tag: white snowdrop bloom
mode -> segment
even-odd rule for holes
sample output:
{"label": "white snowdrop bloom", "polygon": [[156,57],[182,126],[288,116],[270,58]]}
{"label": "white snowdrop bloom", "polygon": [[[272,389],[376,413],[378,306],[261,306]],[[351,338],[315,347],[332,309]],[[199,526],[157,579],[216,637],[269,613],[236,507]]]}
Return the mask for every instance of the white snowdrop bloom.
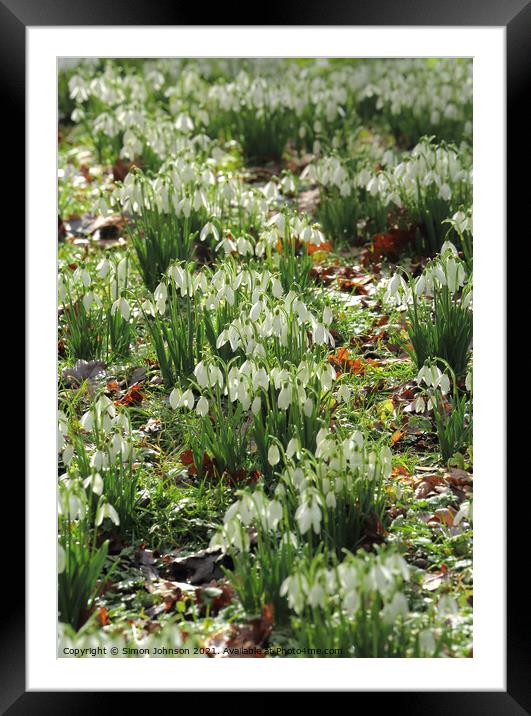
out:
{"label": "white snowdrop bloom", "polygon": [[274,530],[283,517],[283,513],[282,504],[276,500],[272,500],[269,504],[267,510],[267,518],[269,529]]}
{"label": "white snowdrop bloom", "polygon": [[[455,246],[451,241],[447,240],[443,244],[440,251],[440,255],[443,256],[447,254],[450,254],[456,257],[458,256],[458,252]],[[462,213],[463,212],[457,212]]]}
{"label": "white snowdrop bloom", "polygon": [[279,198],[280,195],[278,189],[277,185],[273,181],[269,181],[262,189],[262,191],[265,197],[268,201],[273,201]]}
{"label": "white snowdrop bloom", "polygon": [[443,395],[447,394],[450,390],[450,380],[447,374],[442,374],[438,380],[437,384],[441,391]]}
{"label": "white snowdrop bloom", "polygon": [[106,457],[102,450],[96,450],[91,457],[90,462],[91,467],[98,471],[102,469],[105,465],[106,461]]}
{"label": "white snowdrop bloom", "polygon": [[200,240],[203,241],[211,234],[214,238],[217,243],[220,239],[219,231],[216,226],[211,222],[207,222],[202,229],[200,233]]}
{"label": "white snowdrop bloom", "polygon": [[235,242],[230,237],[226,236],[216,245],[216,251],[223,249],[226,256],[232,253],[237,251],[237,246]]}
{"label": "white snowdrop bloom", "polygon": [[221,389],[223,386],[223,374],[218,366],[213,365],[208,367],[208,383],[209,387],[213,387],[217,384]]}
{"label": "white snowdrop bloom", "polygon": [[296,454],[300,453],[300,445],[299,441],[295,438],[291,438],[287,445],[286,450],[286,456],[290,459]]}
{"label": "white snowdrop bloom", "polygon": [[71,445],[66,445],[63,450],[62,455],[62,459],[64,464],[67,465],[69,464],[74,456],[75,452],[74,447]]}
{"label": "white snowdrop bloom", "polygon": [[256,395],[252,402],[251,406],[251,410],[253,414],[253,415],[257,415],[260,413],[262,405],[261,397]]}
{"label": "white snowdrop bloom", "polygon": [[416,278],[415,285],[415,292],[416,296],[421,296],[425,294],[426,292],[426,286],[427,284],[426,279],[424,275],[420,275],[417,280]]}
{"label": "white snowdrop bloom", "polygon": [[197,403],[196,408],[196,412],[202,417],[203,417],[208,414],[209,405],[208,400],[203,396],[201,396]]}
{"label": "white snowdrop bloom", "polygon": [[306,417],[311,417],[312,414],[314,409],[314,403],[312,399],[308,397],[305,401],[303,407],[303,411]]}
{"label": "white snowdrop bloom", "polygon": [[104,488],[103,480],[100,474],[96,473],[87,478],[83,481],[83,485],[86,489],[90,487],[93,493],[99,496],[101,496],[103,492],[103,486]]}
{"label": "white snowdrop bloom", "polygon": [[298,507],[295,514],[295,518],[297,522],[300,531],[303,536],[311,527],[312,523],[312,517],[309,504],[305,501]]}
{"label": "white snowdrop bloom", "polygon": [[315,582],[311,588],[308,594],[307,598],[308,604],[314,608],[318,606],[323,608],[325,601],[325,592],[323,588],[319,582]]}
{"label": "white snowdrop bloom", "polygon": [[304,576],[297,574],[289,576],[285,579],[280,588],[280,596],[287,596],[289,607],[299,614],[304,610],[305,596],[308,589],[307,581]]}
{"label": "white snowdrop bloom", "polygon": [[371,196],[375,196],[379,193],[380,189],[380,182],[378,176],[373,176],[368,182],[366,188]]}
{"label": "white snowdrop bloom", "polygon": [[82,417],[80,421],[81,427],[87,432],[92,430],[94,426],[94,417],[92,411],[87,411]]}
{"label": "white snowdrop bloom", "polygon": [[298,299],[294,299],[291,304],[293,310],[302,321],[306,321],[310,319],[311,315],[307,308],[306,304]]}
{"label": "white snowdrop bloom", "polygon": [[171,392],[169,397],[169,401],[170,405],[173,409],[177,409],[179,406],[180,401],[182,396],[182,392],[179,388],[175,387]]}
{"label": "white snowdrop bloom", "polygon": [[164,315],[166,308],[166,297],[164,294],[160,294],[155,304],[156,311],[161,315]]}
{"label": "white snowdrop bloom", "polygon": [[292,193],[296,191],[295,181],[291,175],[285,175],[280,182],[283,193]]}
{"label": "white snowdrop bloom", "polygon": [[284,235],[286,226],[285,216],[280,213],[276,213],[267,221],[266,226],[275,226],[279,234]]}
{"label": "white snowdrop bloom", "polygon": [[236,242],[236,247],[240,255],[244,256],[251,255],[254,253],[252,244],[249,240],[244,237],[239,237]]}
{"label": "white snowdrop bloom", "polygon": [[91,310],[92,305],[95,304],[95,296],[93,292],[94,291],[88,291],[83,298],[82,302],[84,307],[87,312]]}
{"label": "white snowdrop bloom", "polygon": [[256,322],[259,317],[261,312],[263,309],[263,305],[262,301],[258,300],[252,306],[249,313],[249,317],[251,321]]}
{"label": "white snowdrop bloom", "polygon": [[209,377],[207,369],[202,361],[195,366],[194,370],[194,374],[198,383],[201,388],[205,388],[209,383]]}
{"label": "white snowdrop bloom", "polygon": [[264,368],[260,367],[253,372],[252,383],[255,390],[261,388],[265,391],[267,391],[269,387],[269,379],[267,374]]}
{"label": "white snowdrop bloom", "polygon": [[419,413],[423,413],[426,409],[426,405],[423,397],[422,396],[418,396],[415,402],[415,412]]}
{"label": "white snowdrop bloom", "polygon": [[473,383],[472,382],[472,371],[468,371],[465,380],[465,386],[467,391],[471,392]]}
{"label": "white snowdrop bloom", "polygon": [[280,454],[278,446],[276,444],[272,444],[268,451],[268,461],[271,466],[275,466],[280,460]]}
{"label": "white snowdrop bloom", "polygon": [[292,392],[291,387],[286,383],[281,390],[278,397],[278,405],[279,409],[283,410],[287,410],[291,404],[292,400]]}
{"label": "white snowdrop bloom", "polygon": [[404,594],[398,591],[393,597],[390,603],[387,604],[384,608],[382,614],[383,621],[387,624],[393,624],[399,616],[406,616],[409,611],[409,607],[408,602]]}
{"label": "white snowdrop bloom", "polygon": [[419,385],[424,381],[427,385],[431,385],[431,374],[428,365],[423,365],[419,371],[417,375],[416,380]]}
{"label": "white snowdrop bloom", "polygon": [[330,491],[326,496],[326,505],[330,508],[335,509],[336,507],[336,497],[334,492]]}
{"label": "white snowdrop bloom", "polygon": [[384,298],[388,301],[395,298],[399,289],[401,285],[400,274],[395,273],[388,283]]}
{"label": "white snowdrop bloom", "polygon": [[429,384],[435,387],[437,386],[442,374],[441,370],[433,363],[429,368],[429,373],[431,380]]}
{"label": "white snowdrop bloom", "polygon": [[316,321],[312,325],[313,335],[313,339],[314,343],[318,345],[327,343],[328,341],[329,332],[325,329],[324,325],[321,324]]}
{"label": "white snowdrop bloom", "polygon": [[235,301],[235,295],[233,290],[230,285],[226,285],[224,289],[224,297],[229,306],[233,306]]}
{"label": "white snowdrop bloom", "polygon": [[129,321],[130,316],[131,312],[129,303],[126,299],[122,297],[115,301],[112,306],[111,311],[111,315],[115,315],[116,312],[119,311],[125,321]]}
{"label": "white snowdrop bloom", "polygon": [[433,654],[436,648],[436,643],[432,631],[428,629],[423,629],[419,634],[418,639],[419,647],[421,651],[424,655],[429,655]]}
{"label": "white snowdrop bloom", "polygon": [[99,278],[105,278],[108,274],[110,270],[111,266],[110,262],[106,259],[101,260],[96,267],[97,274]]}
{"label": "white snowdrop bloom", "polygon": [[345,594],[342,602],[342,606],[348,614],[353,615],[359,610],[361,603],[360,599],[359,594],[356,590],[352,589]]}
{"label": "white snowdrop bloom", "polygon": [[323,323],[326,325],[330,325],[333,319],[333,314],[331,310],[328,306],[326,306],[323,311]]}
{"label": "white snowdrop bloom", "polygon": [[458,613],[458,609],[457,604],[454,598],[447,594],[446,594],[441,597],[437,606],[437,609],[440,616],[456,616]]}
{"label": "white snowdrop bloom", "polygon": [[469,500],[462,502],[458,511],[454,517],[453,524],[454,526],[458,526],[463,519],[470,521],[472,517],[472,505]]}
{"label": "white snowdrop bloom", "polygon": [[385,445],[381,448],[380,453],[380,459],[382,471],[384,477],[388,477],[391,473],[392,467],[392,453],[389,447]]}
{"label": "white snowdrop bloom", "polygon": [[216,340],[216,348],[219,349],[225,345],[227,343],[228,339],[228,330],[223,330],[219,335],[217,339]]}
{"label": "white snowdrop bloom", "polygon": [[340,386],[336,395],[338,402],[346,402],[350,399],[351,395],[351,391],[348,385],[343,382]]}
{"label": "white snowdrop bloom", "polygon": [[383,595],[386,593],[390,583],[392,581],[392,577],[388,570],[383,566],[377,562],[371,569],[368,576],[374,588]]}
{"label": "white snowdrop bloom", "polygon": [[96,526],[100,526],[105,518],[109,518],[115,525],[120,525],[120,520],[118,514],[115,509],[110,503],[106,502],[99,502],[96,513],[96,518],[95,522]]}
{"label": "white snowdrop bloom", "polygon": [[89,97],[89,90],[85,81],[80,75],[74,75],[69,79],[68,83],[70,98],[75,100],[79,102],[85,102]]}
{"label": "white snowdrop bloom", "polygon": [[194,129],[194,125],[192,119],[187,115],[182,113],[177,116],[175,123],[175,128],[184,133],[191,133]]}
{"label": "white snowdrop bloom", "polygon": [[326,364],[322,369],[320,373],[320,380],[322,385],[325,390],[330,390],[335,379],[337,374],[334,368],[330,364]]}
{"label": "white snowdrop bloom", "polygon": [[187,389],[181,396],[178,402],[178,407],[185,407],[192,411],[195,401],[194,395],[190,389]]}
{"label": "white snowdrop bloom", "polygon": [[278,298],[282,297],[283,293],[283,290],[281,282],[276,278],[275,277],[272,281],[272,293],[274,297],[278,299]]}

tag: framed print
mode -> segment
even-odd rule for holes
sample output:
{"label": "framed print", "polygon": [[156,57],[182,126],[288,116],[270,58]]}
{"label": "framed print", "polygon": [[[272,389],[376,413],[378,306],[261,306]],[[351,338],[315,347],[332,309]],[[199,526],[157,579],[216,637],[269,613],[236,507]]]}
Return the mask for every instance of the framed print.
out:
{"label": "framed print", "polygon": [[420,8],[379,3],[364,9],[306,7],[301,18],[287,7],[262,26],[203,24],[163,3],[67,5],[3,1],[0,5],[6,105],[12,118],[25,111],[28,322],[28,436],[26,490],[26,609],[11,606],[2,643],[2,707],[8,714],[93,709],[100,691],[357,691],[418,712],[527,713],[527,642],[517,588],[506,593],[506,573],[519,584],[521,516],[506,523],[505,280],[507,221],[523,205],[522,184],[506,180],[506,147],[520,154],[527,137],[523,106],[529,81],[529,4],[463,3]]}

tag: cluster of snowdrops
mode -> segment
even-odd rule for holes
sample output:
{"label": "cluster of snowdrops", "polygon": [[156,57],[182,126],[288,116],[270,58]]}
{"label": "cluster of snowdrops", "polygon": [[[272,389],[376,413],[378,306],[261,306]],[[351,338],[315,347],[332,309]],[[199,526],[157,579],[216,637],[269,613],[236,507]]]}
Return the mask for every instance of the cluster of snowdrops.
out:
{"label": "cluster of snowdrops", "polygon": [[[343,423],[335,415],[354,404],[356,386],[328,360],[336,345],[335,319],[338,305],[313,278],[315,259],[355,241],[368,243],[392,221],[413,229],[412,251],[428,258],[416,272],[384,265],[376,290],[384,307],[402,317],[407,336],[404,344],[416,370],[415,411],[434,421],[442,466],[463,457],[472,440],[472,378],[471,65],[456,60],[355,62],[207,61],[83,62],[62,72],[63,107],[78,131],[84,127],[92,140],[91,152],[99,164],[131,163],[123,182],[99,181],[90,193],[94,214],[103,218],[119,214],[124,220],[127,248],[106,250],[93,246],[75,267],[65,259],[59,266],[60,334],[67,362],[92,361],[119,365],[139,351],[157,366],[165,408],[174,414],[196,479],[231,485],[232,501],[217,529],[211,530],[209,549],[231,558],[227,576],[249,617],[271,604],[276,628],[286,629],[296,644],[311,649],[338,649],[347,657],[451,656],[459,609],[452,596],[418,600],[418,577],[397,543],[367,545],[367,524],[384,522],[393,457],[388,434],[377,440],[360,430],[354,408]],[[109,535],[118,533],[125,541],[134,535],[144,445],[127,405],[111,399],[101,385],[63,400],[59,415],[59,620],[76,632],[90,613],[108,571]],[[312,213],[298,208],[301,194],[317,190],[318,200]],[[246,167],[273,166],[262,181],[250,181]],[[181,644],[179,625],[173,626],[173,640]]]}

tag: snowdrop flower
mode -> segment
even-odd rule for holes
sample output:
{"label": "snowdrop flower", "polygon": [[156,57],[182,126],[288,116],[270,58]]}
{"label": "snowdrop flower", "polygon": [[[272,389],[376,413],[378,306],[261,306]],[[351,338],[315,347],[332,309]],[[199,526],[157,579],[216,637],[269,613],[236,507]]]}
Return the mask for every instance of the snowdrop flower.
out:
{"label": "snowdrop flower", "polygon": [[66,445],[63,450],[62,455],[62,459],[64,464],[67,465],[69,464],[74,456],[75,453],[74,448],[72,445]]}
{"label": "snowdrop flower", "polygon": [[204,396],[200,396],[202,397],[198,400],[196,408],[196,412],[202,417],[204,417],[208,412],[209,406],[208,401]]}
{"label": "snowdrop flower", "polygon": [[130,310],[130,306],[127,300],[122,297],[115,301],[112,306],[111,311],[111,315],[115,315],[116,311],[120,311],[122,317],[125,321],[129,321],[131,311]]}
{"label": "snowdrop flower", "polygon": [[424,398],[422,396],[418,396],[415,402],[415,412],[420,413],[424,413],[426,406]]}
{"label": "snowdrop flower", "polygon": [[286,448],[286,455],[289,460],[296,454],[298,455],[300,452],[300,444],[297,438],[291,438]]}
{"label": "snowdrop flower", "polygon": [[409,607],[408,602],[403,593],[397,591],[390,602],[384,608],[382,614],[383,621],[387,624],[393,624],[399,616],[406,616],[409,611]]}
{"label": "snowdrop flower", "polygon": [[209,383],[209,379],[208,372],[202,361],[198,363],[194,369],[194,374],[198,383],[201,388],[205,388]]}
{"label": "snowdrop flower", "polygon": [[261,388],[265,391],[267,391],[269,387],[269,379],[267,374],[264,368],[260,366],[253,374],[252,382],[254,390]]}
{"label": "snowdrop flower", "polygon": [[462,520],[465,519],[470,522],[472,518],[472,506],[471,502],[467,500],[462,503],[458,512],[454,517],[453,524],[455,526],[459,525]]}
{"label": "snowdrop flower", "polygon": [[105,518],[109,518],[114,524],[118,526],[120,524],[120,520],[118,514],[113,506],[109,503],[105,501],[100,501],[97,506],[95,525],[100,526]]}
{"label": "snowdrop flower", "polygon": [[307,600],[309,605],[314,608],[318,606],[323,608],[325,601],[325,592],[322,586],[317,581],[312,587],[308,593]]}
{"label": "snowdrop flower", "polygon": [[191,410],[193,409],[195,401],[194,395],[190,389],[187,389],[181,396],[178,402],[178,407],[185,407]]}
{"label": "snowdrop flower", "polygon": [[320,373],[320,380],[322,385],[325,390],[330,390],[335,379],[337,374],[335,370],[331,364],[326,364],[322,369]]}
{"label": "snowdrop flower", "polygon": [[92,411],[88,411],[81,417],[80,424],[83,429],[88,432],[92,430],[94,426],[94,417]]}
{"label": "snowdrop flower", "polygon": [[268,201],[273,201],[279,198],[279,193],[277,185],[273,181],[269,181],[262,189],[262,191],[265,197]]}
{"label": "snowdrop flower", "polygon": [[176,387],[171,392],[169,398],[169,402],[172,409],[176,409],[179,407],[179,403],[182,395],[182,390],[181,392],[180,388]]}
{"label": "snowdrop flower", "polygon": [[261,412],[262,402],[260,396],[256,396],[253,400],[251,406],[251,410],[253,414],[253,415],[257,415]]}
{"label": "snowdrop flower", "polygon": [[426,655],[430,655],[434,653],[436,647],[436,643],[432,631],[428,629],[423,629],[419,634],[418,641],[421,652]]}
{"label": "snowdrop flower", "polygon": [[314,409],[314,403],[312,399],[308,397],[305,401],[303,407],[303,411],[306,417],[311,417],[312,414]]}
{"label": "snowdrop flower", "polygon": [[342,602],[342,606],[348,614],[353,615],[358,611],[361,605],[359,593],[355,590],[351,588],[345,595]]}
{"label": "snowdrop flower", "polygon": [[180,131],[186,133],[191,133],[194,129],[194,125],[192,119],[187,115],[182,113],[177,116],[175,123],[175,127]]}
{"label": "snowdrop flower", "polygon": [[322,514],[315,494],[312,498],[311,502],[305,501],[298,507],[295,516],[301,534],[305,534],[312,526],[316,534],[320,534],[320,526]]}
{"label": "snowdrop flower", "polygon": [[272,444],[268,451],[268,461],[271,466],[275,466],[280,460],[280,453],[278,448],[276,444]]}
{"label": "snowdrop flower", "polygon": [[272,500],[269,504],[267,510],[267,518],[269,529],[275,530],[278,524],[281,520],[283,516],[282,504],[276,500]]}
{"label": "snowdrop flower", "polygon": [[100,474],[96,473],[82,481],[85,488],[91,487],[93,493],[99,496],[101,496],[103,492],[103,480]]}
{"label": "snowdrop flower", "polygon": [[438,380],[437,384],[441,391],[443,395],[447,394],[450,390],[450,381],[449,377],[445,374],[442,374]]}
{"label": "snowdrop flower", "polygon": [[337,505],[335,493],[331,490],[326,496],[326,503],[327,507],[334,509],[335,509]]}
{"label": "snowdrop flower", "polygon": [[292,391],[288,383],[285,383],[279,394],[278,399],[278,405],[279,409],[283,410],[287,410],[291,404],[292,400]]}
{"label": "snowdrop flower", "polygon": [[348,385],[342,383],[339,388],[336,397],[339,402],[348,402],[351,396],[351,391]]}
{"label": "snowdrop flower", "polygon": [[287,596],[289,607],[299,614],[304,610],[304,600],[308,587],[306,579],[302,576],[297,574],[286,578],[279,589],[280,596]]}
{"label": "snowdrop flower", "polygon": [[438,612],[440,616],[456,616],[458,613],[458,609],[456,601],[449,595],[446,594],[441,597],[437,606]]}
{"label": "snowdrop flower", "polygon": [[281,282],[276,278],[275,277],[272,281],[272,293],[275,298],[280,298],[283,294],[283,290]]}
{"label": "snowdrop flower", "polygon": [[97,276],[101,278],[105,278],[108,274],[110,270],[111,266],[110,262],[106,259],[101,260],[96,267]]}
{"label": "snowdrop flower", "polygon": [[202,229],[200,233],[200,240],[203,241],[210,235],[212,235],[217,243],[220,239],[219,231],[216,226],[212,222],[208,222]]}

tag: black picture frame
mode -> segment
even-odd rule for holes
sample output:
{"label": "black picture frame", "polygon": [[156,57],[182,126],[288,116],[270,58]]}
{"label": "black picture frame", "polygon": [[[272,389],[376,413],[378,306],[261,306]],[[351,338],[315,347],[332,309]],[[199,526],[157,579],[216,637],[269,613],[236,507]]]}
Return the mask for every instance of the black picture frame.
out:
{"label": "black picture frame", "polygon": [[[424,0],[417,2],[410,0],[375,0],[362,4],[328,0],[325,6],[312,0],[301,3],[269,3],[256,25],[457,26],[506,26],[507,114],[507,158],[512,171],[507,173],[507,235],[516,234],[523,212],[528,205],[529,180],[521,181],[516,171],[522,161],[529,162],[529,112],[527,98],[530,87],[531,43],[531,3],[527,0]],[[28,26],[131,25],[197,25],[202,11],[170,0],[0,0],[0,92],[4,135],[12,147],[19,146],[13,166],[9,171],[12,193],[9,197],[9,212],[19,217],[24,216],[24,161],[20,148],[25,146],[25,31]],[[525,470],[514,475],[519,483],[508,492],[508,538],[507,692],[384,692],[356,695],[356,708],[360,707],[359,697],[370,697],[372,708],[403,710],[412,715],[473,714],[515,716],[531,712],[531,658],[528,602],[525,588],[527,565],[522,546],[526,544],[528,478]],[[124,694],[89,692],[25,692],[25,618],[20,586],[21,576],[17,571],[17,594],[8,593],[8,601],[1,613],[2,629],[0,639],[0,712],[13,716],[46,713],[55,715],[91,713]],[[247,23],[227,23],[227,5],[208,9],[210,26]],[[19,492],[18,505],[24,500],[24,485],[19,478],[10,488]],[[23,535],[17,534],[16,551],[21,555]],[[6,552],[6,561],[20,561],[20,557]],[[136,694],[137,706],[143,701],[141,694]],[[520,234],[521,242],[530,234]]]}

